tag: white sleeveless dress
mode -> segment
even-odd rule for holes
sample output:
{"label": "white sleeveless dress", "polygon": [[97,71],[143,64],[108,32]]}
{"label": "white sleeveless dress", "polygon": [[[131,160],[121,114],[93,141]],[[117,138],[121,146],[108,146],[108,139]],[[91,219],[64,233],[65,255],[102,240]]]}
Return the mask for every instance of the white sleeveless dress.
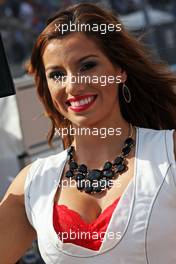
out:
{"label": "white sleeveless dress", "polygon": [[[176,263],[176,164],[174,154],[173,130],[156,130],[136,127],[137,131],[136,138],[135,161],[135,166],[134,175],[125,190],[113,213],[104,238],[99,251],[96,251],[70,243],[63,243],[59,238],[53,227],[53,206],[55,194],[60,182],[61,175],[67,160],[67,149],[56,155],[37,159],[32,165],[26,179],[25,186],[25,208],[29,221],[36,231],[38,236],[38,242],[41,255],[46,264],[83,264],[90,264],[94,263],[101,264],[157,264],[172,264]],[[116,235],[117,233],[122,235]]]}

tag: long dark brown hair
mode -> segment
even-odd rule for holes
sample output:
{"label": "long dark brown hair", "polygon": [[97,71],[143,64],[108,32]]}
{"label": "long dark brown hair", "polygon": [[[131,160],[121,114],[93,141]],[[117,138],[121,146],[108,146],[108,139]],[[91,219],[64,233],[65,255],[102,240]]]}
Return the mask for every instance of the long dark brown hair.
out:
{"label": "long dark brown hair", "polygon": [[[121,26],[122,31],[108,31],[105,35],[95,31],[85,31],[84,34],[93,39],[99,47],[114,65],[118,65],[127,72],[127,79],[126,84],[130,90],[132,99],[131,103],[127,104],[124,99],[122,93],[122,84],[119,85],[119,99],[121,112],[124,119],[134,125],[146,128],[158,129],[171,129],[176,128],[176,94],[174,90],[176,86],[176,77],[169,71],[168,67],[161,62],[155,61],[153,57],[140,41],[135,38]],[[61,38],[66,34],[71,34],[68,30],[64,35],[60,30],[55,30],[57,25],[67,24],[72,23],[77,25],[82,23],[91,25],[95,24],[99,25],[104,24],[121,24],[121,22],[113,12],[105,10],[101,7],[94,4],[84,3],[72,6],[55,14],[52,18],[49,19],[46,27],[40,35],[32,51],[31,62],[29,66],[29,71],[34,75],[37,87],[37,91],[40,99],[44,105],[46,113],[50,119],[52,124],[51,129],[48,134],[48,142],[51,144],[56,128],[61,128],[70,126],[71,122],[63,117],[54,106],[47,84],[42,57],[44,52],[45,48],[52,39]],[[73,139],[69,134],[63,138],[64,149],[70,145]]]}

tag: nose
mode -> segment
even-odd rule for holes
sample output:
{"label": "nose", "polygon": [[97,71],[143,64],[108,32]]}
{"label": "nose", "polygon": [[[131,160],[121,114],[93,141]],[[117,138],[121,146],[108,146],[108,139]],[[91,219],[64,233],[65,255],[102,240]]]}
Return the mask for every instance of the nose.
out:
{"label": "nose", "polygon": [[65,89],[67,94],[76,95],[83,94],[83,93],[85,89],[85,83],[81,81],[80,75],[78,74],[76,75],[70,74],[67,76],[66,89]]}

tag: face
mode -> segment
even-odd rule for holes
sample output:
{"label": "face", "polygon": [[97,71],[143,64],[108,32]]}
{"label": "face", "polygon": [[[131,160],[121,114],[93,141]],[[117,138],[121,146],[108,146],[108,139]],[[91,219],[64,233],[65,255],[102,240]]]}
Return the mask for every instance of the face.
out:
{"label": "face", "polygon": [[[116,121],[119,111],[117,96],[118,92],[118,83],[120,78],[123,83],[126,79],[126,73],[121,71],[120,67],[115,67],[99,48],[94,40],[90,39],[84,33],[73,33],[66,36],[62,39],[55,39],[50,42],[45,49],[43,56],[43,61],[45,69],[48,86],[53,102],[57,110],[74,124],[78,126],[91,126],[106,120],[112,116]],[[108,76],[112,76],[110,81]]]}

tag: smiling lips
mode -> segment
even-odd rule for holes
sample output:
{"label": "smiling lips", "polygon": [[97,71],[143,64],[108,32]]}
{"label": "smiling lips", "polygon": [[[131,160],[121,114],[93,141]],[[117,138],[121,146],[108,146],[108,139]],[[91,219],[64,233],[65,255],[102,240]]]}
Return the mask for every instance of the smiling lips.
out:
{"label": "smiling lips", "polygon": [[69,107],[69,109],[74,110],[72,111],[79,112],[85,110],[91,106],[94,102],[96,99],[97,95],[87,95],[89,94],[82,96],[76,96],[78,97],[68,99],[66,102]]}

